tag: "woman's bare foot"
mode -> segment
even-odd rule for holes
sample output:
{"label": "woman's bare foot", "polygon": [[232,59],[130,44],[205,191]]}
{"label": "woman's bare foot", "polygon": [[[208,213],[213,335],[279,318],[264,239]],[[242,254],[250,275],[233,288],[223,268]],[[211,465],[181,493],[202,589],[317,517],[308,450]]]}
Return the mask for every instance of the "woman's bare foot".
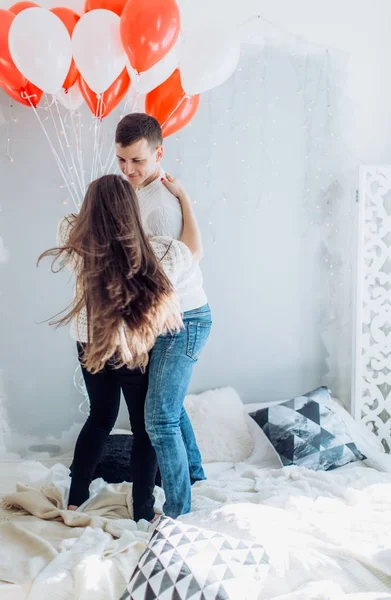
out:
{"label": "woman's bare foot", "polygon": [[73,511],[77,510],[78,506],[74,505],[68,505],[68,510]]}

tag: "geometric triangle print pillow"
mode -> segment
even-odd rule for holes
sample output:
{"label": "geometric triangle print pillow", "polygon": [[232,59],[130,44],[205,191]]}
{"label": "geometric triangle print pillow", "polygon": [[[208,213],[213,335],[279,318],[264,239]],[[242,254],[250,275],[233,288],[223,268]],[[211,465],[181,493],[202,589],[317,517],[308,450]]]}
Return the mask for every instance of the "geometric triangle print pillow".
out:
{"label": "geometric triangle print pillow", "polygon": [[256,600],[261,590],[269,569],[266,551],[262,545],[237,539],[220,533],[185,524],[162,515],[146,549],[140,558],[126,590],[120,600]]}
{"label": "geometric triangle print pillow", "polygon": [[321,387],[311,392],[283,403],[259,410],[250,414],[266,435],[278,454],[283,466],[295,465],[300,466],[316,471],[328,471],[342,466],[351,462],[360,461],[366,458],[359,450],[351,438],[342,419],[326,404],[330,398],[330,393],[327,387]]}

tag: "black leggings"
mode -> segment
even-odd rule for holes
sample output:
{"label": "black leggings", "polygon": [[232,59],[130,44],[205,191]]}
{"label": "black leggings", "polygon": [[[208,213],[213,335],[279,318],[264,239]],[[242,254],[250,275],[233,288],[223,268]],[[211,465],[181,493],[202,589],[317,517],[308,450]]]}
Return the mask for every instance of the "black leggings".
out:
{"label": "black leggings", "polygon": [[[72,480],[68,504],[79,506],[89,497],[89,487],[96,467],[99,461],[106,441],[116,421],[119,411],[121,388],[127,405],[133,437],[133,443],[131,457],[131,465],[133,476],[133,501],[134,519],[137,521],[142,518],[150,521],[154,516],[154,497],[153,493],[157,471],[157,462],[156,455],[145,429],[144,414],[144,407],[148,384],[148,368],[144,374],[139,369],[131,370],[126,367],[115,369],[108,364],[98,374],[92,374],[82,367],[82,371],[90,402],[90,414],[77,439],[72,468]],[[78,344],[79,361],[83,352],[83,344]]]}

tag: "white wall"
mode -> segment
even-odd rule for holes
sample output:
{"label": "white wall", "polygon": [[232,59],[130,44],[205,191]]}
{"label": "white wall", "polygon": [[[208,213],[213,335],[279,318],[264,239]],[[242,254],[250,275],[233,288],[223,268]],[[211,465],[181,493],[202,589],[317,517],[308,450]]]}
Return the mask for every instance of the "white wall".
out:
{"label": "white wall", "polygon": [[[355,179],[358,160],[371,163],[390,162],[390,84],[388,80],[390,43],[386,34],[391,8],[385,1],[376,3],[374,11],[369,2],[330,1],[325,5],[302,0],[284,1],[262,2],[260,12],[273,26],[260,20],[255,23],[266,40],[265,50],[245,55],[241,70],[226,85],[203,97],[203,103],[191,127],[167,140],[165,167],[181,177],[197,201],[196,209],[205,238],[204,280],[214,315],[214,330],[207,349],[195,372],[192,391],[225,385],[235,385],[245,401],[285,398],[304,392],[326,380],[346,399],[349,393],[351,316],[350,288]],[[0,231],[8,251],[8,262],[1,266],[0,328],[5,407],[13,441],[7,445],[19,451],[35,441],[57,441],[70,427],[74,433],[85,418],[77,411],[81,399],[72,383],[76,354],[66,331],[52,332],[47,326],[36,324],[63,308],[72,290],[66,277],[50,275],[47,265],[36,271],[35,262],[38,253],[52,244],[56,221],[68,208],[63,205],[65,194],[51,154],[31,112],[17,106],[12,113],[19,121],[11,126],[11,149],[15,162],[11,165],[2,154],[0,161],[2,213],[0,219]],[[340,206],[334,205],[333,229],[346,228],[331,238],[322,219],[317,227],[309,225],[321,212],[316,187],[304,203],[303,194],[306,142],[301,129],[306,103],[295,97],[295,70],[288,55],[298,47],[306,56],[295,65],[308,64],[315,77],[319,74],[326,46],[342,50],[335,62],[343,61],[345,84],[340,102],[333,106],[332,128],[342,136],[329,150],[336,153],[322,166],[344,185]],[[324,241],[339,261],[339,280],[347,283],[331,298],[339,316],[333,323],[330,319],[330,278],[322,257]],[[318,120],[323,118],[324,97],[316,99]],[[338,72],[330,70],[332,88],[339,84]],[[240,3],[243,19],[252,12],[248,5]],[[319,164],[319,157],[311,155],[309,170]],[[3,148],[7,129],[3,124],[0,131]],[[310,99],[316,95],[308,78]],[[266,74],[266,86],[259,81]],[[3,95],[0,100],[4,107],[7,102]],[[127,422],[122,412],[121,423]]]}
{"label": "white wall", "polygon": [[[391,81],[389,76],[391,61],[389,27],[391,16],[391,4],[386,0],[329,0],[325,2],[306,0],[272,0],[266,1],[255,0],[243,2],[246,15],[258,13],[265,19],[287,32],[300,36],[317,44],[337,48],[346,52],[348,62],[347,67],[347,75],[343,91],[343,96],[339,111],[341,131],[350,150],[365,163],[386,163],[390,161],[391,149],[391,120],[390,116],[391,94]],[[269,35],[274,30],[272,26],[258,21],[257,25],[261,34],[265,32]]]}

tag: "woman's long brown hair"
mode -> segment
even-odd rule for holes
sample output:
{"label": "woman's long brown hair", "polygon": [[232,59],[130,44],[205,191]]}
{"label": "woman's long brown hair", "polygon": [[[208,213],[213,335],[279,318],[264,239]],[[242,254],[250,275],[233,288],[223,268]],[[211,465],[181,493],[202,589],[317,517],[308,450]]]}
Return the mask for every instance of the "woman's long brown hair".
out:
{"label": "woman's long brown hair", "polygon": [[99,372],[110,358],[116,367],[126,365],[130,368],[145,368],[148,362],[148,353],[153,346],[158,335],[181,329],[182,322],[177,298],[150,245],[141,224],[137,198],[130,184],[118,175],[106,175],[90,184],[79,214],[69,226],[69,233],[63,246],[50,249],[39,256],[38,263],[46,256],[53,257],[52,270],[59,259],[60,271],[70,260],[75,265],[77,294],[72,307],[64,310],[66,314],[50,323],[60,327],[79,317],[81,310],[87,307],[88,341],[84,353],[84,367],[92,373]]}

